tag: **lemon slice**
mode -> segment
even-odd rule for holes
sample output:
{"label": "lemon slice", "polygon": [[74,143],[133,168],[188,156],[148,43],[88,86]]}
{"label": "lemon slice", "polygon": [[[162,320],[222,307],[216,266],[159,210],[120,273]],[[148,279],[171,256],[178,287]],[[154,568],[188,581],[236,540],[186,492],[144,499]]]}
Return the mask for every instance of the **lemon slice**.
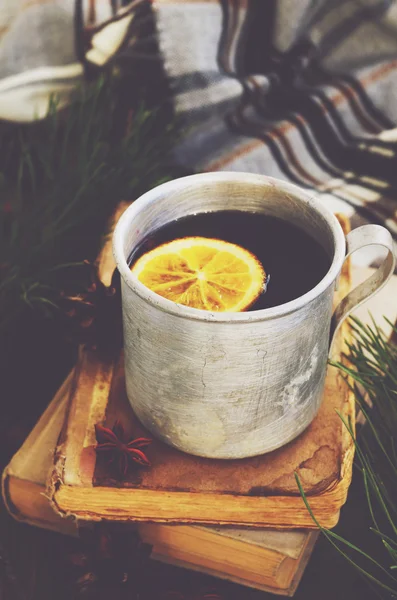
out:
{"label": "lemon slice", "polygon": [[166,243],[148,252],[138,259],[131,269],[141,283],[154,292],[174,302],[198,309],[222,312],[237,312],[246,310],[258,297],[263,289],[265,278],[264,269],[256,257],[248,251],[234,244],[220,240],[198,237],[187,237]]}

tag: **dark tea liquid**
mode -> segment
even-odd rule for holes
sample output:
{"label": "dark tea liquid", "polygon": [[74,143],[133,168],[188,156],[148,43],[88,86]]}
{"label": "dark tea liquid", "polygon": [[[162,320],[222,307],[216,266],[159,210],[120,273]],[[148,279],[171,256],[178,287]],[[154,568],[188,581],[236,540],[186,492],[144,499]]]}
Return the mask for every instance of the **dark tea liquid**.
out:
{"label": "dark tea liquid", "polygon": [[222,211],[204,213],[181,218],[162,227],[149,235],[132,254],[129,261],[131,265],[146,252],[167,242],[186,237],[205,237],[218,239],[239,245],[254,254],[262,264],[268,278],[266,289],[249,310],[258,310],[280,305],[300,297],[318,284],[330,268],[331,259],[321,245],[308,234],[296,226],[283,220],[258,213],[239,211]]}

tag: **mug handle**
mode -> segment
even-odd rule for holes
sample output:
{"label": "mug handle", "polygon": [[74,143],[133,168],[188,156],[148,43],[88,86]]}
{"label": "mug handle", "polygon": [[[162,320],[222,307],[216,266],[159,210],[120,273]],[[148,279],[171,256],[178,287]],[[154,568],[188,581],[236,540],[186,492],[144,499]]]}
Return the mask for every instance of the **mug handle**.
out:
{"label": "mug handle", "polygon": [[345,318],[356,308],[381,289],[387,282],[393,273],[395,266],[395,257],[394,252],[393,239],[389,231],[385,228],[379,225],[369,224],[357,228],[350,232],[346,236],[346,253],[345,260],[355,251],[370,245],[379,245],[385,247],[388,251],[387,257],[372,275],[350,292],[340,301],[333,314],[331,322],[330,339],[329,347],[331,348],[336,333]]}

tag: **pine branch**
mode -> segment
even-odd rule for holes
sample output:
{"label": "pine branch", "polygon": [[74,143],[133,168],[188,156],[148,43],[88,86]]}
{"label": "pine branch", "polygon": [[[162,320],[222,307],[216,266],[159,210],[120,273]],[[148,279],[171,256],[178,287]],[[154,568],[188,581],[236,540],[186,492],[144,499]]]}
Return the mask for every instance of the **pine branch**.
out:
{"label": "pine branch", "polygon": [[[341,363],[331,363],[345,374],[347,383],[354,392],[357,405],[364,415],[366,422],[357,440],[349,422],[341,417],[355,444],[356,450],[356,463],[361,472],[370,519],[369,528],[374,537],[374,545],[380,539],[383,548],[380,559],[376,560],[371,554],[333,532],[321,527],[311,509],[297,473],[295,477],[302,497],[314,521],[334,547],[370,582],[376,586],[382,598],[397,598],[397,415],[397,347],[387,339],[381,328],[373,321],[371,325],[365,325],[357,319],[352,319],[352,326],[354,341],[349,346],[348,358],[351,368]],[[397,328],[386,320],[397,334]]]}
{"label": "pine branch", "polygon": [[149,110],[136,98],[134,107],[126,107],[122,82],[115,76],[108,76],[91,85],[81,88],[67,110],[59,112],[57,99],[51,99],[46,120],[29,125],[5,125],[0,133],[0,330],[7,331],[24,312],[33,311],[45,317],[56,314],[60,290],[75,293],[85,286],[85,270],[79,270],[83,259],[93,260],[98,251],[101,237],[109,217],[120,200],[133,199],[149,188],[169,178],[170,172],[166,161],[176,135],[176,126],[164,118],[164,109]]}

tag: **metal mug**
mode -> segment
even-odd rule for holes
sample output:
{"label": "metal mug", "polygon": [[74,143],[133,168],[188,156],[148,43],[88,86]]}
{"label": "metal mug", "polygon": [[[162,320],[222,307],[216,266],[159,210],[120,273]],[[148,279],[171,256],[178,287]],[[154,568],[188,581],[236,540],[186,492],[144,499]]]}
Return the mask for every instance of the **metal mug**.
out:
{"label": "metal mug", "polygon": [[[307,427],[318,411],[322,398],[330,341],[330,329],[334,332],[349,312],[382,287],[392,274],[395,264],[392,238],[386,229],[377,225],[365,225],[354,230],[345,237],[337,218],[307,192],[289,183],[265,176],[242,173],[215,172],[188,176],[161,185],[146,193],[132,204],[121,217],[114,232],[114,254],[121,276],[126,388],[133,410],[141,421],[157,438],[187,453],[212,458],[234,459],[257,455],[271,451],[291,441]],[[291,221],[315,238],[332,257],[331,266],[321,281],[305,294],[285,304],[257,311],[234,313],[214,313],[184,306],[168,300],[147,289],[130,271],[128,260],[132,250],[148,235],[175,219],[204,212],[221,210],[238,210],[258,212]],[[345,258],[357,249],[373,244],[384,246],[388,251],[386,259],[371,277],[344,298],[332,316],[333,295]]]}

